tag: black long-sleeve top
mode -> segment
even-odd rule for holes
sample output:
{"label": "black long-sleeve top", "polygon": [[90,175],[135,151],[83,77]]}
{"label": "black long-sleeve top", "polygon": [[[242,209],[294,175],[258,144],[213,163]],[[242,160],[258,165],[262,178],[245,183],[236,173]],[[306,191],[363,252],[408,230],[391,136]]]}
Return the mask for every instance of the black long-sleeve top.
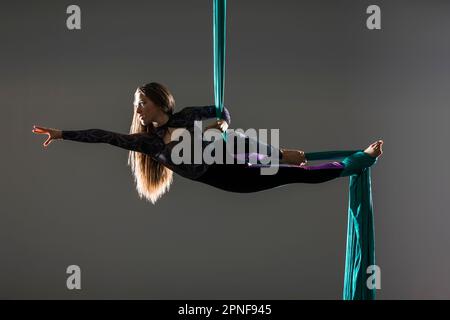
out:
{"label": "black long-sleeve top", "polygon": [[[187,178],[195,179],[202,175],[207,169],[209,165],[203,162],[201,164],[187,163],[175,164],[172,160],[171,154],[173,148],[181,141],[172,141],[166,144],[163,139],[168,127],[185,128],[189,131],[192,137],[194,136],[194,122],[216,117],[216,110],[215,106],[205,106],[201,107],[187,107],[176,113],[170,115],[169,120],[162,126],[156,128],[154,133],[147,133],[125,134],[108,131],[101,129],[69,130],[62,130],[62,139],[90,143],[107,143],[127,150],[139,152],[149,155],[156,160],[175,172]],[[274,152],[281,154],[279,150],[260,142],[256,142],[261,146],[267,148],[265,152],[269,157]],[[222,118],[230,125],[231,119],[229,111],[224,106],[222,114]],[[238,135],[237,138],[243,138],[248,147],[249,142],[249,137],[242,135]],[[212,142],[208,141],[202,140],[202,150]],[[244,153],[245,161],[249,162],[248,153]],[[238,158],[239,154],[233,154],[233,157]]]}

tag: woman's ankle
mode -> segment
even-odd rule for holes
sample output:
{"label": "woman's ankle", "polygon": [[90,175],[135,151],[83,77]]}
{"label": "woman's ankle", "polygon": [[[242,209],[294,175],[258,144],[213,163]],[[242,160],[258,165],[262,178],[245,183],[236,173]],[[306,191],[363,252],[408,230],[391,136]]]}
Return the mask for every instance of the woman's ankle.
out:
{"label": "woman's ankle", "polygon": [[369,167],[376,163],[377,158],[370,155],[363,151],[359,151],[345,158],[342,162],[344,164],[344,168],[340,176],[343,177],[361,173],[364,169]]}

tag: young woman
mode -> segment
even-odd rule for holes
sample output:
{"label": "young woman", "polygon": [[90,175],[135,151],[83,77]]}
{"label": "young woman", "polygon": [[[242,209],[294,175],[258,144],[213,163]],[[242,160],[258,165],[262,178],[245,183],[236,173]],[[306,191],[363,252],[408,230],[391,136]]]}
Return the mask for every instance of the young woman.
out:
{"label": "young woman", "polygon": [[[174,112],[175,102],[174,97],[164,85],[153,82],[137,88],[134,97],[134,111],[129,135],[98,129],[76,130],[64,130],[35,126],[32,131],[37,134],[47,134],[48,138],[43,144],[46,148],[53,140],[60,139],[91,143],[106,143],[129,150],[128,163],[132,170],[139,196],[155,203],[169,188],[172,181],[172,173],[228,191],[244,193],[260,191],[291,183],[318,183],[355,174],[374,164],[382,152],[382,140],[374,142],[363,151],[358,151],[339,162],[335,161],[313,166],[305,165],[308,160],[302,150],[277,148],[257,142],[261,146],[267,147],[266,156],[277,152],[280,160],[278,171],[272,175],[261,175],[260,166],[250,164],[248,153],[231,152],[234,158],[243,157],[245,163],[220,164],[218,163],[208,164],[204,162],[200,164],[188,163],[175,164],[171,155],[172,149],[181,141],[172,141],[172,133],[179,128],[184,128],[192,133],[194,129],[194,122],[216,117],[216,106],[187,107],[176,113]],[[224,106],[221,119],[205,129],[218,129],[225,133],[230,123],[230,114]],[[212,142],[202,140],[202,149]],[[250,138],[243,136],[247,143]]]}

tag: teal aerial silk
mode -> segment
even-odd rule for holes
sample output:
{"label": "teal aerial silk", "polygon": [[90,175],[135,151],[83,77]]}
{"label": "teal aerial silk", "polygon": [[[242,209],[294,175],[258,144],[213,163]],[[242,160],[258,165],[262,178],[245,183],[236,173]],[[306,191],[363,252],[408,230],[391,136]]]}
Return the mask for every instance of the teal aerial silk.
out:
{"label": "teal aerial silk", "polygon": [[[343,296],[343,300],[366,300],[375,299],[375,287],[367,284],[367,268],[375,264],[375,243],[371,183],[370,166],[360,172],[350,175],[348,213],[347,237]],[[226,0],[213,0],[213,34],[214,68],[214,93],[217,118],[220,120],[223,108],[225,75],[226,16]],[[319,160],[335,160],[348,157],[362,150],[353,150],[351,151],[330,151],[305,153],[306,159],[310,161]]]}
{"label": "teal aerial silk", "polygon": [[[225,79],[225,64],[226,42],[226,0],[213,0],[213,41],[214,63],[214,94],[216,110],[216,118],[221,120],[222,116],[224,97]],[[224,132],[223,137],[226,141],[226,132]]]}
{"label": "teal aerial silk", "polygon": [[[367,272],[369,267],[375,265],[375,236],[373,207],[371,185],[371,168],[367,167],[357,174],[350,175],[349,190],[347,233],[343,297],[344,300],[374,300],[376,296],[376,289],[374,284],[370,282]],[[347,157],[361,151],[362,150],[356,150],[352,151],[332,151],[305,153],[306,160],[336,160]]]}

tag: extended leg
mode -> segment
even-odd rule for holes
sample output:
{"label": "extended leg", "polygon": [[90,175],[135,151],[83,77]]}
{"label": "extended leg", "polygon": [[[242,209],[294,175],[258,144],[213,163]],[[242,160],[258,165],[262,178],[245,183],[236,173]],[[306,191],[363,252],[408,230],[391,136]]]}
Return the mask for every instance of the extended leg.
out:
{"label": "extended leg", "polygon": [[340,162],[330,162],[325,164],[310,166],[300,166],[280,165],[276,174],[272,175],[261,175],[260,166],[248,166],[240,164],[220,164],[212,165],[204,175],[196,180],[227,191],[243,193],[255,192],[265,190],[292,183],[320,183],[338,178],[344,169],[344,165]]}
{"label": "extended leg", "polygon": [[363,151],[359,151],[349,155],[341,162],[330,162],[318,165],[304,166],[286,165],[280,164],[277,173],[273,175],[261,175],[261,165],[256,165],[248,166],[244,164],[215,164],[209,167],[206,173],[196,180],[227,191],[243,193],[255,192],[265,190],[292,183],[322,183],[337,178],[359,173],[365,168],[369,167],[375,163],[378,157],[382,152],[381,148],[383,141],[377,141]]}

